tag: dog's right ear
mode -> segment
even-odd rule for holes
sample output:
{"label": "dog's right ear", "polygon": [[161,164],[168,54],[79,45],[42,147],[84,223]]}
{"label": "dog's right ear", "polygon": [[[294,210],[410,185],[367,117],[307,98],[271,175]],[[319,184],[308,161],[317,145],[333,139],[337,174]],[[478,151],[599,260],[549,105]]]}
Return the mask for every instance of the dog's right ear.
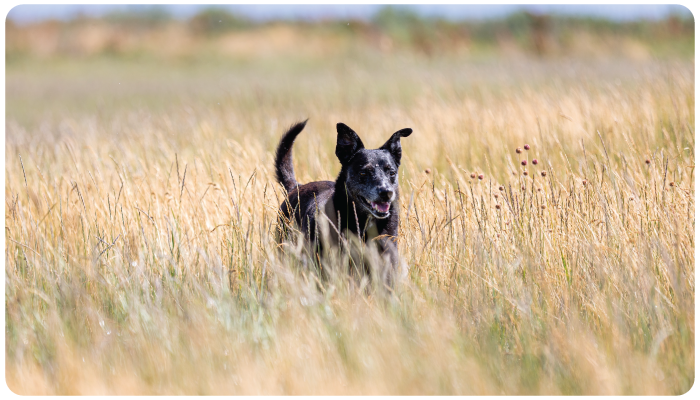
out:
{"label": "dog's right ear", "polygon": [[364,149],[364,145],[356,132],[346,125],[342,123],[337,123],[337,143],[335,153],[342,165],[346,165],[347,163],[359,150]]}

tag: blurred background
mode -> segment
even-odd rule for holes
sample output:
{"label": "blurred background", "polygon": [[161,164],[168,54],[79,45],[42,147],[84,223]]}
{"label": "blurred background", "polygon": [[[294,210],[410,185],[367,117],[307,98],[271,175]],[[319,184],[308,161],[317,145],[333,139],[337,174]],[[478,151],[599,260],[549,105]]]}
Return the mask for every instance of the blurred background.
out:
{"label": "blurred background", "polygon": [[[596,54],[624,51],[641,58],[667,52],[693,52],[693,17],[687,8],[677,5],[410,5],[397,6],[363,5],[20,5],[10,10],[6,23],[8,61],[23,56],[90,56],[104,54],[124,56],[148,55],[158,57],[200,57],[204,55],[247,57],[265,54],[344,52],[351,45],[384,52],[407,50],[432,56],[448,52],[477,54],[517,51],[539,55]],[[623,43],[612,43],[610,38],[619,38]]]}
{"label": "blurred background", "polygon": [[[6,20],[6,52],[7,120],[27,124],[95,114],[108,118],[124,111],[168,112],[183,106],[210,112],[213,106],[221,106],[229,113],[241,110],[235,103],[245,98],[262,108],[260,112],[287,120],[318,116],[317,107],[291,100],[322,96],[334,99],[331,109],[369,99],[380,104],[407,106],[429,92],[463,92],[472,97],[474,86],[484,83],[504,86],[551,81],[553,77],[579,80],[586,74],[611,81],[632,79],[635,71],[672,60],[691,60],[694,56],[694,19],[686,7],[669,5],[529,5],[303,5],[257,6],[235,5],[20,5],[11,9]],[[284,116],[274,104],[283,106]]]}

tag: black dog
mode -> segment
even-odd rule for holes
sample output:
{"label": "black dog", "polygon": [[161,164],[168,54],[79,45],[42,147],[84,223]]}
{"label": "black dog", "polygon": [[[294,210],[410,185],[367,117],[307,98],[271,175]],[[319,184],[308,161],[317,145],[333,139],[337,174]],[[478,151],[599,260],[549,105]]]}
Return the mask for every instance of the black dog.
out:
{"label": "black dog", "polygon": [[[350,233],[358,236],[365,244],[376,243],[380,254],[389,265],[391,272],[396,272],[399,261],[396,242],[399,223],[399,197],[397,176],[402,154],[400,138],[409,136],[412,132],[411,128],[402,129],[394,133],[386,143],[376,150],[367,150],[356,132],[341,122],[337,124],[337,143],[335,153],[341,164],[341,170],[335,182],[327,181],[317,181],[301,185],[296,181],[292,161],[292,148],[294,141],[306,125],[306,120],[293,126],[283,135],[276,151],[275,166],[277,179],[287,191],[288,197],[281,206],[282,219],[293,220],[310,242],[319,249],[328,244],[318,240],[319,232],[318,226],[321,219],[333,225],[328,231],[334,244],[338,246],[339,234],[347,238]],[[391,284],[392,278],[383,274],[387,283]]]}

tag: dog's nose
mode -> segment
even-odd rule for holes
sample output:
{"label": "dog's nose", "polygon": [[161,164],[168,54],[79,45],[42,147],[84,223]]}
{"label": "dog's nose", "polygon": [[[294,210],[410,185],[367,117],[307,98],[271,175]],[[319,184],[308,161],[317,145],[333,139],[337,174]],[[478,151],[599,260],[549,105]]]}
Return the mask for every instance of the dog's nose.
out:
{"label": "dog's nose", "polygon": [[392,190],[388,190],[384,189],[385,190],[380,190],[379,195],[380,199],[386,201],[391,201],[394,193]]}

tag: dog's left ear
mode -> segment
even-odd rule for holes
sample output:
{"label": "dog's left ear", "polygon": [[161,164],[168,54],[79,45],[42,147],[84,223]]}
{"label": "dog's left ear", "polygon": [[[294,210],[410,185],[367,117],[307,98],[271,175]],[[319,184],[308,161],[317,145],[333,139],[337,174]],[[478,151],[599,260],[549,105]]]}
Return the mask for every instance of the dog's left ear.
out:
{"label": "dog's left ear", "polygon": [[385,144],[380,147],[381,150],[387,150],[392,156],[398,168],[400,164],[402,154],[402,150],[400,140],[401,137],[406,137],[410,136],[412,132],[412,128],[404,128],[394,133],[391,137]]}

